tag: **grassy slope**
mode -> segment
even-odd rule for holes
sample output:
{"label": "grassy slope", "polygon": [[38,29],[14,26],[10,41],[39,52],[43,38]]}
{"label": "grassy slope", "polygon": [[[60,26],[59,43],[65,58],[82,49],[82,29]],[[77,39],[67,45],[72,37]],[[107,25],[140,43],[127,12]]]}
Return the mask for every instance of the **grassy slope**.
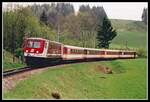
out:
{"label": "grassy slope", "polygon": [[13,62],[13,55],[9,52],[4,50],[3,57],[3,68],[4,72],[6,70],[14,69],[15,68],[19,68],[25,66],[25,64],[22,64],[20,60],[19,59],[15,57],[15,62]]}
{"label": "grassy slope", "polygon": [[118,36],[113,40],[111,45],[113,46],[111,47],[118,47],[122,48],[120,47],[125,48],[126,46],[126,40],[127,42],[127,46],[131,48],[141,48],[146,49],[147,47],[147,36],[146,35],[148,34],[141,32],[133,32],[128,31],[124,32],[118,32]]}
{"label": "grassy slope", "polygon": [[[97,62],[85,63],[69,65],[61,66],[60,68],[54,69],[50,69],[47,71],[40,74],[33,75],[31,78],[21,82],[17,86],[16,88],[11,91],[4,94],[4,98],[26,98],[24,99],[33,98],[37,99],[39,98],[46,99],[44,98],[51,99],[52,99],[51,92],[53,91],[57,91],[61,94],[61,98],[64,99],[110,99],[114,98],[121,99],[145,99],[147,95],[146,96],[147,88],[146,89],[147,82],[146,84],[147,63],[146,59],[132,59],[128,60],[120,60]],[[96,70],[98,65],[107,66],[113,69],[114,74],[104,74]],[[106,78],[101,78],[104,77]]]}
{"label": "grassy slope", "polygon": [[139,21],[129,20],[115,19],[111,19],[111,24],[112,22],[113,27],[119,31],[136,31],[145,32],[146,30],[146,26],[143,22]]}
{"label": "grassy slope", "polygon": [[111,47],[115,48],[113,47],[120,48],[124,48],[126,47],[125,43],[126,45],[126,41],[127,41],[127,45],[128,47],[133,48],[142,48],[146,50],[147,50],[147,34],[146,25],[142,22],[138,21],[126,20],[120,20],[112,19],[111,21],[114,28],[117,30],[118,34],[116,37],[116,38],[113,39],[111,46]]}

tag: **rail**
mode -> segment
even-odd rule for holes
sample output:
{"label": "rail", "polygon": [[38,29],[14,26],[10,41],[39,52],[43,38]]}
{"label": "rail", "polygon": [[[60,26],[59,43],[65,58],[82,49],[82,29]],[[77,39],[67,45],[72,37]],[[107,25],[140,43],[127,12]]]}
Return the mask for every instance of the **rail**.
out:
{"label": "rail", "polygon": [[12,75],[26,71],[33,69],[30,67],[22,67],[24,68],[19,68],[6,71],[3,72],[3,77],[11,76]]}

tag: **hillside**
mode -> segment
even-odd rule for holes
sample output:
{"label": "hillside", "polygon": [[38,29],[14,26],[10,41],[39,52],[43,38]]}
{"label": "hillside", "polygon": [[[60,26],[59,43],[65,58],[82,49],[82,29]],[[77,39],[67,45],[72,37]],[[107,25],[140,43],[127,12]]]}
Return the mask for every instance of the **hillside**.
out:
{"label": "hillside", "polygon": [[126,48],[126,43],[127,45],[127,47],[132,48],[141,48],[145,50],[147,50],[147,30],[146,26],[143,22],[137,21],[127,20],[111,19],[112,24],[115,29],[116,29],[118,34],[113,40],[111,46],[113,48]]}
{"label": "hillside", "polygon": [[147,30],[147,28],[145,24],[144,23],[144,22],[139,21],[129,20],[115,19],[110,19],[111,22],[114,28],[118,31],[123,31],[121,32],[126,31],[141,32],[146,32]]}
{"label": "hillside", "polygon": [[[111,61],[91,62],[86,62],[82,63],[59,66],[52,68],[49,69],[44,72],[37,74],[32,75],[29,79],[22,81],[13,89],[9,91],[8,91],[4,94],[4,98],[9,99],[53,99],[52,95],[51,94],[56,91],[60,94],[60,98],[63,99],[145,99],[147,96],[147,84],[146,80],[147,66],[147,60],[145,59],[130,59],[126,60],[115,60]],[[104,74],[100,69],[104,67],[107,67],[111,69],[112,69],[113,73],[111,74]]]}
{"label": "hillside", "polygon": [[22,63],[21,60],[16,57],[15,58],[15,62],[13,62],[13,55],[9,52],[4,50],[3,55],[3,69],[4,71],[16,68],[19,68],[24,66],[26,65]]}

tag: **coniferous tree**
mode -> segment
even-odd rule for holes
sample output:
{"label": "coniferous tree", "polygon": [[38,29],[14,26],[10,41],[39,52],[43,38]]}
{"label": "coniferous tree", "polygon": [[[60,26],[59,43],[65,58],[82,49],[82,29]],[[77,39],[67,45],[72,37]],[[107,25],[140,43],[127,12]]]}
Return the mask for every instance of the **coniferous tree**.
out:
{"label": "coniferous tree", "polygon": [[112,39],[117,35],[116,30],[114,30],[111,24],[111,23],[107,17],[105,17],[103,21],[103,23],[104,24],[100,25],[99,26],[97,33],[98,47],[101,48],[109,48],[109,44],[110,44]]}
{"label": "coniferous tree", "polygon": [[143,11],[142,16],[142,20],[146,25],[147,23],[147,8],[144,8]]}
{"label": "coniferous tree", "polygon": [[47,26],[47,16],[45,11],[43,11],[40,17],[41,22],[42,20]]}

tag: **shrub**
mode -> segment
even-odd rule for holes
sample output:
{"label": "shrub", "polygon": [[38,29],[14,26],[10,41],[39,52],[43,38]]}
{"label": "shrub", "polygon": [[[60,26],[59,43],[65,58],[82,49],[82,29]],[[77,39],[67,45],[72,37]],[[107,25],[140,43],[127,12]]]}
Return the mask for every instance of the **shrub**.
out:
{"label": "shrub", "polygon": [[145,50],[141,48],[140,47],[137,51],[137,53],[138,57],[145,58],[147,57],[147,53],[146,50]]}
{"label": "shrub", "polygon": [[15,51],[15,55],[16,57],[23,56],[23,49],[21,48],[17,48]]}

